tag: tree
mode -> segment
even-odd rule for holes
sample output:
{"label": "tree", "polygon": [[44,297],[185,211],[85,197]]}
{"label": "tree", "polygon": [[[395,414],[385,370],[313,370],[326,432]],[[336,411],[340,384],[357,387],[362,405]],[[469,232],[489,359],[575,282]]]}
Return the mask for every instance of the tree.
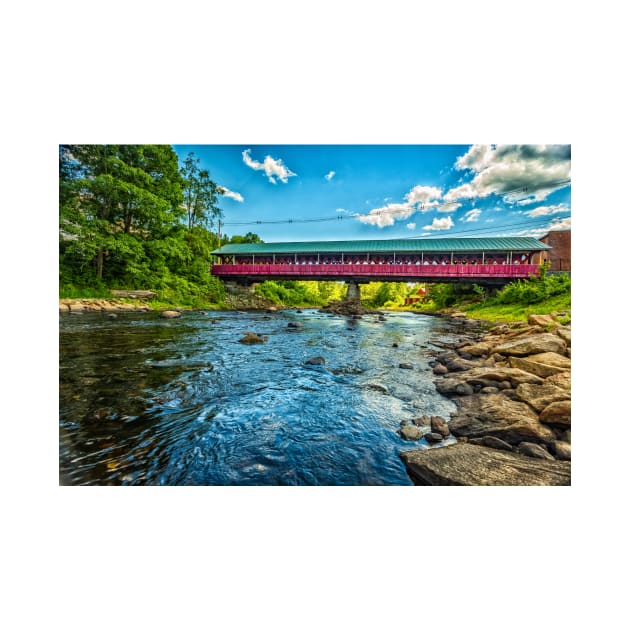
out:
{"label": "tree", "polygon": [[240,235],[235,235],[226,241],[226,243],[235,244],[250,244],[261,243],[265,242],[256,234],[251,232],[247,232],[244,236]]}
{"label": "tree", "polygon": [[218,186],[210,178],[209,172],[199,168],[200,159],[195,157],[194,153],[190,151],[180,172],[184,182],[183,188],[184,206],[186,212],[188,229],[198,226],[206,226],[211,229],[214,224],[214,221],[222,217],[222,212],[217,204],[220,191]]}
{"label": "tree", "polygon": [[163,238],[176,226],[181,212],[182,192],[177,156],[172,147],[163,145],[62,145],[60,149],[60,240],[62,261],[71,265],[89,260],[93,263],[97,282],[104,279],[106,260],[117,261],[119,267],[130,266],[130,270],[136,270],[146,262],[143,241],[149,238]]}

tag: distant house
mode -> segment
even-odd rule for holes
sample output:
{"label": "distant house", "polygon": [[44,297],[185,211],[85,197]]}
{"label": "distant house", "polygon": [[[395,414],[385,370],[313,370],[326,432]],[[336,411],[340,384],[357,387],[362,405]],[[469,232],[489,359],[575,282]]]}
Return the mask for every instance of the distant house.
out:
{"label": "distant house", "polygon": [[550,264],[550,271],[562,271],[571,272],[571,229],[561,230],[551,231],[539,239],[543,243],[549,246],[551,249],[540,253],[542,260],[548,260]]}

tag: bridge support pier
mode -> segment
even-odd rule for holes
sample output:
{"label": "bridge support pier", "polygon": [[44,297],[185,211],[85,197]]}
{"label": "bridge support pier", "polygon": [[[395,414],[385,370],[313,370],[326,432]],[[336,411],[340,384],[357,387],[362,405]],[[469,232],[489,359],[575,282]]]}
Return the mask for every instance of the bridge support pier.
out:
{"label": "bridge support pier", "polygon": [[233,295],[250,295],[254,294],[255,288],[260,283],[248,282],[224,281],[224,285],[227,293]]}
{"label": "bridge support pier", "polygon": [[360,287],[358,282],[354,281],[346,281],[347,288],[347,292],[344,301],[347,302],[356,302],[360,304],[361,297],[360,292]]}

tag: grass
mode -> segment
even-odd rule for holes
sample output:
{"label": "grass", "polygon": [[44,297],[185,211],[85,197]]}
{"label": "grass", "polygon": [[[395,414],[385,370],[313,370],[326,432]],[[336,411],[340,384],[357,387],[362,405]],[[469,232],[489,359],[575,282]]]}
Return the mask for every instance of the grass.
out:
{"label": "grass", "polygon": [[[571,307],[571,301],[570,294],[563,294],[561,295],[552,297],[534,304],[495,304],[491,298],[479,304],[462,306],[459,310],[465,312],[469,318],[500,322],[501,321],[509,322],[514,321],[527,321],[529,314],[547,314],[555,312],[565,312],[570,313]],[[563,323],[570,323],[570,315],[562,317]]]}

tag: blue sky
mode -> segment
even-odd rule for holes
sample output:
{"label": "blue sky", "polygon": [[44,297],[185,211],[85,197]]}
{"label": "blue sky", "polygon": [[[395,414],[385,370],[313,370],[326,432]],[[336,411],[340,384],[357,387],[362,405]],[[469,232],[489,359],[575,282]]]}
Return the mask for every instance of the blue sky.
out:
{"label": "blue sky", "polygon": [[[551,229],[570,229],[571,206],[570,195],[571,157],[569,145],[500,145],[173,145],[181,161],[192,151],[215,182],[225,190],[219,204],[224,213],[222,234],[234,235],[254,231],[265,241],[342,240],[420,237],[526,235],[540,237]],[[326,219],[322,221],[302,222],[313,219]]]}

